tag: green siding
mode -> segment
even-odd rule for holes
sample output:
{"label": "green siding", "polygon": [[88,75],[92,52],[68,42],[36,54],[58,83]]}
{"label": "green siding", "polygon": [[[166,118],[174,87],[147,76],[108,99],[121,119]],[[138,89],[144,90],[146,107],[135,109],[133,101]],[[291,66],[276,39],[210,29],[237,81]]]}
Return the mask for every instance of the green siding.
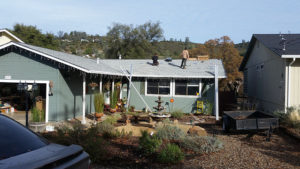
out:
{"label": "green siding", "polygon": [[[40,56],[23,51],[16,50],[11,52],[1,50],[0,55],[0,79],[3,79],[5,75],[10,75],[13,80],[52,80],[54,85],[53,90],[53,96],[49,96],[49,121],[58,121],[70,119],[82,115],[82,77],[79,71],[69,71],[67,69],[59,69],[57,63],[46,59],[41,59]],[[155,100],[157,100],[157,96],[145,96],[145,82],[142,78],[132,80],[137,90],[136,92],[132,87],[131,89],[131,95],[130,104],[135,106],[136,110],[141,110],[145,108],[145,105],[138,95],[139,92],[152,110],[154,106],[158,106]],[[170,103],[170,110],[181,110],[187,113],[194,112],[195,110],[197,98],[179,97],[174,97],[174,104]],[[94,91],[87,87],[86,106],[86,114],[94,112],[93,97],[92,92],[98,92],[99,88]],[[213,102],[214,95],[213,91],[214,91],[212,86],[208,91],[207,97],[198,98],[202,100],[209,100]],[[92,81],[99,82],[99,77],[91,77],[87,74],[86,81],[87,86]],[[172,97],[162,97],[164,107],[166,102],[169,102]],[[127,91],[122,90],[122,97],[127,98]],[[122,89],[126,88],[127,84],[123,83]]]}
{"label": "green siding", "polygon": [[[184,96],[179,97],[168,97],[162,96],[161,99],[165,102],[161,105],[164,107],[166,102],[169,102],[170,107],[170,111],[175,110],[181,110],[186,113],[195,113],[196,109],[196,101],[199,100],[208,100],[213,103],[214,95],[213,85],[208,91],[206,96],[200,97],[202,98],[188,97],[182,97]],[[145,96],[145,81],[143,80],[133,80],[133,84],[140,93],[143,98],[151,109],[153,111],[154,111],[153,107],[158,105],[155,101],[158,99],[158,96]],[[132,86],[131,91],[130,105],[131,105],[135,106],[136,110],[141,110],[145,108],[146,107],[144,103],[138,95],[138,94],[134,88]],[[174,98],[174,103],[170,103],[170,98]],[[167,110],[168,112],[168,106],[166,106]]]}
{"label": "green siding", "polygon": [[6,53],[8,52],[1,52],[0,55],[0,78],[3,79],[5,75],[10,75],[12,78],[12,80],[52,80],[54,84],[54,86],[53,91],[54,95],[49,97],[49,121],[57,120],[56,119],[58,109],[57,106],[58,96],[55,94],[59,92],[57,87],[58,81],[58,77],[57,79],[59,72],[57,71],[59,70],[54,67],[49,66],[43,63],[40,60],[40,57],[36,56],[36,57],[39,61],[36,61],[30,57],[22,56],[23,55],[27,55],[24,53],[20,54],[12,52]]}
{"label": "green siding", "polygon": [[[9,52],[3,51],[0,52],[0,79],[3,79],[5,75],[10,75],[12,78],[12,80],[49,80],[53,81],[54,86],[52,91],[54,96],[49,96],[49,121],[57,121],[66,120],[78,116],[82,116],[82,78],[79,71],[74,71],[60,70],[57,66],[58,64],[46,59],[41,59],[41,57],[34,54],[30,54],[26,52],[18,51],[13,52]],[[90,96],[91,90],[87,89],[86,104],[86,113],[90,113],[94,111],[92,100],[90,100]],[[89,83],[89,79],[87,77],[87,84]]]}

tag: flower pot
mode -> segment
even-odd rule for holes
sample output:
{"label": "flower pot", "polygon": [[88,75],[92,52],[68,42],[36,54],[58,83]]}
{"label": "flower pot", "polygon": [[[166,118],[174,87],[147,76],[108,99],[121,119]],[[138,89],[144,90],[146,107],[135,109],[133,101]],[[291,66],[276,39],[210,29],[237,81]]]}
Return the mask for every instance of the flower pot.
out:
{"label": "flower pot", "polygon": [[116,108],[113,109],[112,107],[110,110],[111,113],[115,113],[116,112]]}
{"label": "flower pot", "polygon": [[96,111],[95,116],[96,118],[100,118],[105,114],[101,113],[97,113]]}
{"label": "flower pot", "polygon": [[37,132],[44,132],[46,128],[46,123],[44,122],[29,122],[29,127],[32,131]]}

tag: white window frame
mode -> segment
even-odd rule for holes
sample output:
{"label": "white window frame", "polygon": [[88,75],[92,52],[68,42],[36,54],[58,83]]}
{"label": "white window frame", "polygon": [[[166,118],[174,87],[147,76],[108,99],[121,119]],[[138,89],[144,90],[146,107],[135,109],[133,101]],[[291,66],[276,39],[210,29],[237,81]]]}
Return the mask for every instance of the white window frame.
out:
{"label": "white window frame", "polygon": [[[198,83],[199,91],[199,95],[176,95],[175,92],[175,81],[176,79],[174,79],[173,80],[173,97],[179,97],[194,98],[201,98],[202,96],[201,92],[202,86],[202,79],[199,79],[199,85]],[[177,79],[178,80],[179,80],[181,79]]]}
{"label": "white window frame", "polygon": [[[170,94],[168,95],[152,94],[147,94],[147,85],[148,87],[147,81],[149,78],[145,78],[145,96],[154,96],[159,97],[157,96],[166,97],[173,97],[177,98],[175,97],[181,98],[179,97],[186,98],[201,98],[202,96],[201,92],[202,86],[202,79],[199,79],[199,95],[175,95],[175,79],[173,78],[168,80],[170,80]],[[165,78],[157,78],[158,79],[167,79]],[[151,78],[152,79],[156,79],[155,78]]]}
{"label": "white window frame", "polygon": [[[167,97],[171,97],[173,92],[172,89],[173,91],[172,80],[173,79],[163,78],[145,78],[145,96],[156,96]],[[170,93],[168,95],[156,94],[148,94],[147,91],[148,82],[146,81],[149,79],[160,79],[169,80],[170,84],[169,86],[170,88]]]}

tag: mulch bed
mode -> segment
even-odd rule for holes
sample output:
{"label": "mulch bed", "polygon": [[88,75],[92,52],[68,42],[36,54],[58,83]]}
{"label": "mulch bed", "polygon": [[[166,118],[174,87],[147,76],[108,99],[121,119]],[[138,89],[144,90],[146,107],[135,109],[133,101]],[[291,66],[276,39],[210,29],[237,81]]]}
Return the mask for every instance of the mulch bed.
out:
{"label": "mulch bed", "polygon": [[109,159],[100,165],[92,164],[92,169],[113,168],[119,169],[124,168],[281,168],[279,169],[288,168],[300,168],[300,142],[286,134],[281,130],[276,130],[272,136],[270,141],[266,141],[266,136],[264,132],[254,133],[249,133],[245,132],[241,133],[233,133],[227,134],[223,133],[220,126],[212,125],[199,125],[207,129],[208,133],[216,135],[224,144],[224,149],[218,152],[214,153],[190,156],[186,156],[185,160],[179,164],[173,165],[162,165],[155,162],[154,161],[153,157],[144,157],[138,148],[138,137],[112,139],[108,149],[110,154]]}

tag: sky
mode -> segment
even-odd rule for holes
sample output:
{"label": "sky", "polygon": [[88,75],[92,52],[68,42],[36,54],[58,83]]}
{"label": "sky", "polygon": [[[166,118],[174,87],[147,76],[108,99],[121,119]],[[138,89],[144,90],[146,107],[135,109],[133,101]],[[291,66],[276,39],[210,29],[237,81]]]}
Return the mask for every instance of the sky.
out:
{"label": "sky", "polygon": [[87,32],[89,34],[94,34],[105,35],[108,31],[108,27],[115,23],[139,25],[149,21],[155,22],[160,21],[166,39],[184,39],[189,36],[191,42],[203,43],[208,40],[218,38],[225,35],[230,37],[236,44],[244,40],[249,41],[253,33],[300,33],[300,0],[198,0],[2,0],[0,10],[0,28],[7,28],[12,29],[14,24],[19,23],[35,26],[44,32],[48,32],[56,34],[59,31],[69,32],[74,30]]}

